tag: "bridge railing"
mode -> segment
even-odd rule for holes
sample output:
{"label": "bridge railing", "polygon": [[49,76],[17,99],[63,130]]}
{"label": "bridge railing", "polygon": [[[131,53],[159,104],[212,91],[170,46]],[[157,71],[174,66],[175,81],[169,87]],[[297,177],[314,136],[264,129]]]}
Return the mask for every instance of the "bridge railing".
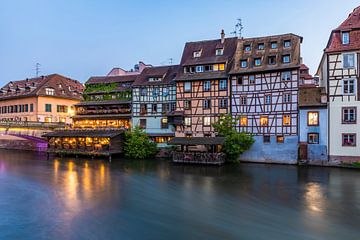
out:
{"label": "bridge railing", "polygon": [[63,128],[69,125],[65,124],[66,123],[50,123],[44,122],[26,121],[0,121],[0,127],[8,127],[6,128],[15,127],[33,128],[50,129]]}

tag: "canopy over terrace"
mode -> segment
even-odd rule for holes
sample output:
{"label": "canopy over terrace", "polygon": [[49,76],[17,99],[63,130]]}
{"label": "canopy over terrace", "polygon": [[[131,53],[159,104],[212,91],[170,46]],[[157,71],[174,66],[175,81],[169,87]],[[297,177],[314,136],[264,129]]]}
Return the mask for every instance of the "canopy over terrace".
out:
{"label": "canopy over terrace", "polygon": [[173,162],[179,163],[202,164],[213,164],[220,165],[225,162],[225,154],[221,152],[221,148],[225,141],[225,138],[221,137],[215,137],[211,138],[207,137],[176,137],[171,140],[168,144],[181,146],[182,147],[173,153]]}
{"label": "canopy over terrace", "polygon": [[102,130],[68,130],[64,131],[57,131],[43,135],[43,136],[48,138],[48,152],[51,153],[81,155],[104,156],[110,156],[115,154],[119,154],[123,152],[123,142],[124,130],[114,130],[110,131]]}

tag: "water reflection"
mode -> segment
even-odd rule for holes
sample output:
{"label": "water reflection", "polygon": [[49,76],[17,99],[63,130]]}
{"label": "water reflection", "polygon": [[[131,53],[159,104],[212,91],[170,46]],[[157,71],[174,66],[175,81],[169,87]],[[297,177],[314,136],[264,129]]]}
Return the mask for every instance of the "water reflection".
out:
{"label": "water reflection", "polygon": [[308,208],[312,214],[317,215],[321,214],[323,210],[325,196],[323,195],[323,191],[321,185],[317,183],[310,183],[306,184],[306,189],[305,198]]}

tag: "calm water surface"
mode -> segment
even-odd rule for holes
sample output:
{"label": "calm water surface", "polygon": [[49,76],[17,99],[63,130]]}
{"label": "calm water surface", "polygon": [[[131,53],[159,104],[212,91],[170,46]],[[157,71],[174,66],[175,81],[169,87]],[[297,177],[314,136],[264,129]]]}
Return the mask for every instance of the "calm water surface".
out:
{"label": "calm water surface", "polygon": [[0,239],[172,239],[337,239],[360,239],[360,172],[354,170],[319,168],[300,168],[293,166],[242,164],[238,166],[209,167],[175,166],[167,162],[151,161],[116,161],[112,162],[55,158],[47,161],[45,156],[34,153],[0,150]]}

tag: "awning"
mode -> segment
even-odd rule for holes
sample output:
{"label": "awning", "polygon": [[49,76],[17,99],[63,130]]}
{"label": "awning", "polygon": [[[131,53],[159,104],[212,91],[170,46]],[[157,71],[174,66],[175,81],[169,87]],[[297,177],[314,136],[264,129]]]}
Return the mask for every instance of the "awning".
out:
{"label": "awning", "polygon": [[168,144],[173,145],[222,145],[224,144],[225,138],[223,137],[176,137],[174,138],[168,142]]}

